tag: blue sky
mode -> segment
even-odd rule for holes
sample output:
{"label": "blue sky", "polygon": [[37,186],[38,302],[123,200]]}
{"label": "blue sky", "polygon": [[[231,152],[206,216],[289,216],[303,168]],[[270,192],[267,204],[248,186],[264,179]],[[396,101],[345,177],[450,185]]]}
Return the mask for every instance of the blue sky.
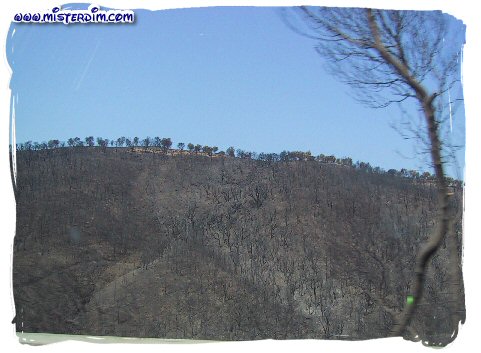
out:
{"label": "blue sky", "polygon": [[[135,24],[113,25],[12,25],[7,43],[7,56],[13,71],[10,85],[13,94],[19,94],[16,109],[16,141],[42,141],[55,138],[66,140],[70,137],[101,136],[105,138],[158,136],[172,138],[174,142],[189,142],[226,148],[230,146],[256,152],[279,152],[283,150],[299,150],[350,157],[387,169],[393,168],[424,169],[424,163],[413,150],[414,141],[405,139],[390,126],[400,120],[401,113],[397,107],[373,110],[359,104],[350,97],[348,88],[324,71],[322,60],[314,50],[315,42],[293,32],[283,22],[278,8],[207,8],[155,11],[137,10]],[[454,121],[454,141],[464,143],[464,112],[462,108]],[[457,155],[461,173],[464,163],[464,150]],[[457,178],[463,176],[451,168],[449,173]]]}

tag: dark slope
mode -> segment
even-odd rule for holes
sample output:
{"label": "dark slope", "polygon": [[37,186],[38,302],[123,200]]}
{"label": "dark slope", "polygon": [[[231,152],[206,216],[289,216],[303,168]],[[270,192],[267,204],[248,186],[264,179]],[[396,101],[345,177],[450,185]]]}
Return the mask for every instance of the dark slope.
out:
{"label": "dark slope", "polygon": [[[149,337],[224,339],[293,338],[341,338],[360,339],[386,336],[393,322],[389,312],[398,312],[404,304],[411,279],[416,248],[435,226],[435,193],[432,185],[400,177],[367,173],[347,167],[310,161],[268,163],[246,159],[189,155],[170,155],[111,148],[63,148],[43,151],[23,151],[17,154],[17,228],[15,240],[13,275],[17,331]],[[426,301],[421,305],[413,325],[413,332],[425,340],[448,341],[453,329],[449,313],[453,310],[464,310],[464,297],[462,291],[456,298],[446,289],[453,280],[462,283],[460,271],[453,271],[445,246],[432,262],[427,282]],[[455,210],[460,208],[461,194],[458,190],[453,199]],[[454,230],[460,238],[460,213]]]}

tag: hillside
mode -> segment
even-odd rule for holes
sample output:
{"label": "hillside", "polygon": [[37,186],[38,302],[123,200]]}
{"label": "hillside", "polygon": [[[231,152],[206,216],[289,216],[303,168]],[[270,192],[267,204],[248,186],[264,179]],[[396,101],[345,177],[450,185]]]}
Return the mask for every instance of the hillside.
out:
{"label": "hillside", "polygon": [[[154,149],[78,147],[17,152],[17,217],[13,262],[13,283],[17,331],[147,337],[243,340],[274,338],[368,339],[386,336],[394,323],[390,312],[399,312],[404,304],[411,280],[417,248],[434,228],[436,196],[433,184],[396,175],[370,173],[343,165],[320,163],[316,160],[276,162],[198,154],[152,153]],[[450,313],[456,310],[464,311],[464,297],[460,265],[451,263],[447,253],[450,243],[446,240],[440,252],[433,258],[426,281],[425,297],[417,312],[408,338],[447,343],[454,329]],[[462,189],[457,188],[451,202],[457,216],[452,230],[458,239],[457,248],[461,252]],[[459,283],[460,293],[449,293],[447,283]]]}

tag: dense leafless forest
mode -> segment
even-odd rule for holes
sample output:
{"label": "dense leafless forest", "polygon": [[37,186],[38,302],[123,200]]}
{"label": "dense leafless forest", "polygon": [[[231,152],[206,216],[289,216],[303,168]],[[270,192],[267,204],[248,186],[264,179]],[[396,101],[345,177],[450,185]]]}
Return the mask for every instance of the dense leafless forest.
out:
{"label": "dense leafless forest", "polygon": [[[385,172],[366,163],[353,164],[350,159],[318,158],[299,152],[258,157],[243,151],[194,150],[170,149],[171,145],[116,147],[105,143],[95,146],[91,145],[47,146],[43,148],[21,147],[16,154],[16,185],[17,221],[14,245],[13,282],[17,331],[147,337],[235,340],[311,338],[328,339],[364,339],[386,337],[393,324],[393,315],[401,311],[409,290],[417,249],[435,227],[436,188],[429,176],[403,170]],[[463,289],[460,264],[450,263],[445,239],[442,248],[432,259],[425,282],[424,297],[418,308],[406,339],[448,343],[454,328],[449,318],[454,311],[464,312],[464,292],[453,297],[448,283],[459,283]],[[462,184],[451,179],[453,222],[451,229],[458,242],[454,246],[461,254]]]}

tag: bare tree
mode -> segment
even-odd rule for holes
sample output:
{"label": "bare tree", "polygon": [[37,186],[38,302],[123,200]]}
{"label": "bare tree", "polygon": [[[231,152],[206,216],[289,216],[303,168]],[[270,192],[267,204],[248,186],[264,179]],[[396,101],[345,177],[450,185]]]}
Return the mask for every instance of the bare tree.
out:
{"label": "bare tree", "polygon": [[[446,236],[455,236],[449,232],[452,219],[449,207],[450,195],[445,172],[445,166],[450,156],[447,139],[443,138],[444,125],[453,118],[453,107],[462,100],[459,82],[460,74],[460,59],[465,29],[439,11],[423,12],[344,8],[323,8],[301,7],[296,12],[309,29],[304,34],[318,41],[316,49],[326,62],[329,72],[353,88],[354,98],[370,107],[381,108],[397,103],[412,101],[416,102],[420,113],[422,129],[415,134],[424,143],[433,168],[437,187],[437,205],[439,214],[435,229],[417,254],[414,275],[404,309],[395,317],[396,321],[391,332],[393,336],[406,335],[417,305],[423,294],[423,284],[428,262],[437,251]],[[464,310],[453,310],[452,317],[455,329],[452,339],[456,338],[458,323],[464,320]],[[450,249],[451,266],[459,264],[457,249]],[[460,295],[459,281],[453,281],[453,295]],[[452,93],[458,89],[459,97]]]}
{"label": "bare tree", "polygon": [[172,144],[171,138],[162,138],[161,141],[161,146],[164,153],[167,153],[170,148],[171,148]]}

